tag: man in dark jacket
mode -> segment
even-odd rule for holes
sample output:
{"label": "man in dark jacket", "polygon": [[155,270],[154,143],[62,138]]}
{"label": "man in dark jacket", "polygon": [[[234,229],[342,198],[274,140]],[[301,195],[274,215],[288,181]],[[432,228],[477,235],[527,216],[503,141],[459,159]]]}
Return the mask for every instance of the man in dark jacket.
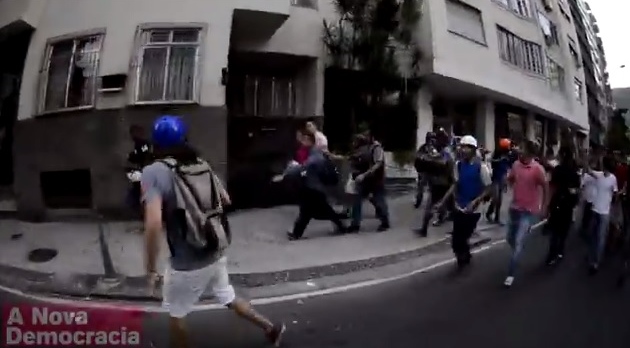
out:
{"label": "man in dark jacket", "polygon": [[512,163],[509,157],[509,148],[498,147],[494,152],[491,160],[492,176],[491,175],[493,189],[491,202],[486,212],[486,219],[497,224],[501,224],[500,215],[503,198],[503,193],[506,187],[506,180],[508,171],[511,167]]}
{"label": "man in dark jacket", "polygon": [[369,197],[371,202],[374,206],[377,215],[381,222],[377,231],[382,232],[390,228],[389,214],[386,200],[385,179],[385,166],[384,151],[380,143],[373,138],[370,131],[366,131],[358,137],[358,145],[356,151],[351,157],[352,177],[355,182],[357,192],[355,198],[352,210],[352,222],[348,232],[359,232],[362,218],[362,210],[363,200]]}
{"label": "man in dark jacket", "polygon": [[[454,155],[450,149],[450,145],[448,137],[438,137],[435,149],[424,160],[426,166],[432,168],[427,175],[427,180],[430,192],[430,203],[425,210],[421,228],[417,232],[425,238],[428,234],[428,226],[430,221],[434,214],[434,212],[431,208],[445,196],[452,183],[452,178],[454,159]],[[446,217],[446,205],[443,205],[437,213],[437,218],[432,225],[437,226],[443,223]]]}
{"label": "man in dark jacket", "polygon": [[151,145],[145,136],[144,129],[138,125],[132,125],[129,129],[129,134],[134,146],[133,150],[128,155],[126,168],[127,176],[130,182],[130,185],[127,198],[128,204],[133,210],[135,214],[141,214],[142,209],[140,202],[141,195],[140,174],[144,167],[152,162],[152,158]]}
{"label": "man in dark jacket", "polygon": [[560,163],[552,169],[550,185],[552,192],[549,207],[549,212],[548,227],[551,233],[550,239],[549,250],[546,261],[550,265],[557,263],[563,259],[565,242],[568,234],[573,222],[573,211],[579,200],[579,191],[581,184],[580,177],[578,171],[579,169],[572,152],[570,148],[564,147],[560,149]]}
{"label": "man in dark jacket", "polygon": [[425,137],[425,142],[418,149],[416,155],[415,168],[417,172],[418,183],[414,208],[419,208],[422,203],[424,196],[424,192],[427,186],[427,176],[424,169],[421,164],[421,159],[426,156],[430,154],[434,150],[435,146],[435,137],[436,137],[434,132],[428,132]]}
{"label": "man in dark jacket", "polygon": [[300,239],[309,223],[313,219],[329,220],[335,225],[338,233],[345,233],[347,229],[341,220],[339,214],[333,209],[328,200],[327,193],[327,186],[322,179],[325,174],[328,160],[323,152],[315,146],[315,135],[306,131],[301,138],[302,145],[309,149],[309,155],[304,163],[292,165],[285,170],[284,174],[274,177],[273,181],[281,181],[286,176],[298,177],[301,181],[300,190],[298,194],[299,208],[299,214],[294,225],[293,231],[288,233],[288,239],[293,240]]}

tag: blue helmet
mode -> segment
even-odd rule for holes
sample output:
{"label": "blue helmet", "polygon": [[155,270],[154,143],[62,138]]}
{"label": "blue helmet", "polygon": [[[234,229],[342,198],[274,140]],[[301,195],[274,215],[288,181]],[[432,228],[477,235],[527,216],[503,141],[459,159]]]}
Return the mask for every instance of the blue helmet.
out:
{"label": "blue helmet", "polygon": [[159,147],[170,147],[184,144],[186,140],[187,128],[183,120],[179,116],[163,115],[153,122],[152,136],[153,144]]}

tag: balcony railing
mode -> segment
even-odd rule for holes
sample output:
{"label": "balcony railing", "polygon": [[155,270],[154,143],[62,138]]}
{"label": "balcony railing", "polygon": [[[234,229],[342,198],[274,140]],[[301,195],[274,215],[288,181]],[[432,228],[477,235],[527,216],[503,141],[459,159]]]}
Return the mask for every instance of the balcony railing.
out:
{"label": "balcony railing", "polygon": [[308,8],[314,9],[318,9],[318,0],[291,0],[291,4],[292,6]]}

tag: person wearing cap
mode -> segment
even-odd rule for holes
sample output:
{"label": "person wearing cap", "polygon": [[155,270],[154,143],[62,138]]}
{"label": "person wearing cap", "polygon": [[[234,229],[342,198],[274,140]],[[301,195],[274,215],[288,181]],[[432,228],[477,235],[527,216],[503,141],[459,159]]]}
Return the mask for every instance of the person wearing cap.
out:
{"label": "person wearing cap", "polygon": [[422,163],[422,167],[426,168],[425,177],[430,191],[428,208],[424,212],[421,227],[415,231],[422,237],[427,237],[429,224],[432,217],[437,216],[433,222],[432,226],[438,226],[445,222],[447,217],[447,210],[452,207],[449,200],[447,205],[441,205],[439,210],[434,211],[430,208],[444,197],[452,183],[452,175],[454,159],[454,155],[450,148],[450,141],[446,132],[442,128],[436,135],[434,146],[430,150],[430,152],[420,157]]}
{"label": "person wearing cap", "polygon": [[[156,267],[157,257],[159,250],[160,233],[165,230],[170,256],[162,287],[163,307],[168,310],[170,318],[169,325],[173,347],[189,347],[184,320],[207,288],[211,289],[217,301],[262,329],[270,343],[278,346],[285,328],[283,323],[275,324],[255,311],[247,301],[237,297],[229,280],[226,256],[218,255],[212,250],[201,250],[189,244],[184,232],[187,225],[182,220],[182,212],[178,208],[175,172],[165,163],[165,159],[173,160],[180,166],[208,165],[187,142],[187,127],[181,118],[174,116],[163,116],[154,121],[152,133],[154,162],[143,169],[141,177],[142,200],[145,212],[145,227],[146,269],[151,290],[155,290],[160,280]],[[217,193],[224,205],[230,204],[230,198],[224,187],[217,178]]]}
{"label": "person wearing cap", "polygon": [[425,142],[417,150],[414,164],[417,174],[417,187],[416,198],[414,204],[414,208],[419,208],[423,201],[424,196],[424,192],[427,186],[427,175],[424,167],[423,166],[423,158],[432,154],[435,149],[435,144],[436,136],[434,132],[427,132],[425,136]]}
{"label": "person wearing cap", "polygon": [[454,197],[455,207],[453,215],[453,231],[451,241],[453,251],[456,257],[458,269],[462,270],[471,263],[471,256],[469,240],[476,228],[478,222],[481,216],[480,209],[481,204],[491,191],[491,178],[489,169],[477,155],[478,144],[476,139],[470,135],[461,137],[460,144],[461,158],[455,164],[453,171],[454,183],[448,190],[445,196],[436,204],[435,209],[439,209],[447,202],[449,198]]}

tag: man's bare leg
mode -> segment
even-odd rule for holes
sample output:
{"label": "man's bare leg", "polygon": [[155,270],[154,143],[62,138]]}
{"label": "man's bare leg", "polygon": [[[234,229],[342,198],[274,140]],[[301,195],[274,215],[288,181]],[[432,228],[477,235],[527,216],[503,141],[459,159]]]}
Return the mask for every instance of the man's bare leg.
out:
{"label": "man's bare leg", "polygon": [[170,333],[170,348],[189,348],[190,346],[188,334],[186,327],[184,318],[169,317]]}
{"label": "man's bare leg", "polygon": [[268,319],[259,313],[252,307],[250,303],[237,297],[233,302],[226,306],[234,311],[239,316],[249,321],[260,328],[264,331],[269,341],[276,346],[279,346],[282,335],[285,330],[284,324],[275,325]]}

